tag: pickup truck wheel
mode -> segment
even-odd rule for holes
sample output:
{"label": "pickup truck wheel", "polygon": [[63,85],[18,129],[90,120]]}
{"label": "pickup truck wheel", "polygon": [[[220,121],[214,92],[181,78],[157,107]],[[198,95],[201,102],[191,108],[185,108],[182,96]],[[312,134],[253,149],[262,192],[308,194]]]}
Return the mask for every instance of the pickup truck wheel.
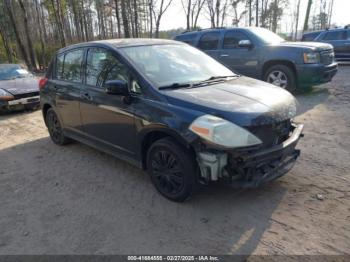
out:
{"label": "pickup truck wheel", "polygon": [[296,78],[294,73],[290,67],[283,65],[274,65],[267,70],[263,79],[267,82],[280,87],[288,90],[291,91],[295,90],[296,86]]}
{"label": "pickup truck wheel", "polygon": [[196,163],[194,157],[189,151],[178,144],[170,138],[165,138],[157,141],[152,145],[148,151],[147,158],[147,169],[153,183],[159,193],[170,200],[178,202],[182,202],[188,199],[194,192],[197,182]]}
{"label": "pickup truck wheel", "polygon": [[63,145],[67,144],[71,142],[71,140],[65,136],[64,136],[61,124],[55,112],[51,107],[47,112],[46,115],[45,121],[49,131],[50,137],[53,142],[58,145]]}

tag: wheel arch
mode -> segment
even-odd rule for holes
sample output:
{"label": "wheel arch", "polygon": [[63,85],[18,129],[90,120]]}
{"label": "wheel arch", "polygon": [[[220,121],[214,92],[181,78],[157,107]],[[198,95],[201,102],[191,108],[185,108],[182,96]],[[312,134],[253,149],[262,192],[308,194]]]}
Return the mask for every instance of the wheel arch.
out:
{"label": "wheel arch", "polygon": [[50,103],[46,103],[44,104],[43,104],[42,108],[42,112],[45,124],[46,124],[46,117],[47,113],[50,108],[53,108],[52,105],[48,104]]}
{"label": "wheel arch", "polygon": [[296,79],[295,78],[296,82],[298,77],[295,64],[291,61],[289,60],[277,59],[275,60],[270,60],[265,62],[262,69],[262,79],[265,80],[265,75],[268,69],[273,66],[278,65],[284,65],[292,69],[292,70],[294,74]]}
{"label": "wheel arch", "polygon": [[141,141],[141,155],[142,167],[145,171],[147,168],[147,155],[148,151],[152,144],[153,144],[157,141],[164,138],[170,138],[181,145],[182,146],[195,154],[195,150],[194,149],[186,139],[176,132],[170,129],[164,128],[158,128],[160,129],[156,129],[149,131],[143,135],[140,141]]}

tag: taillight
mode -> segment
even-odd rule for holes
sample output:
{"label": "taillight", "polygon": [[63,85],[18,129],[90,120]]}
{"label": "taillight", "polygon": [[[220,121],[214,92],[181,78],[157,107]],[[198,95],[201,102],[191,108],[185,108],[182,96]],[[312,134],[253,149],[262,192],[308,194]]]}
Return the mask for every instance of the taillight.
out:
{"label": "taillight", "polygon": [[39,88],[40,90],[43,89],[48,81],[48,78],[41,78],[39,81]]}

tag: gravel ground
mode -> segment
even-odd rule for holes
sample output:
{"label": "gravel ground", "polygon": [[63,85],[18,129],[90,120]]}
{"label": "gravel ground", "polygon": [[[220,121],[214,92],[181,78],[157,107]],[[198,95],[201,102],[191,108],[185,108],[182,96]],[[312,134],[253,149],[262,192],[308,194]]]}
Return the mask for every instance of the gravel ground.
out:
{"label": "gravel ground", "polygon": [[259,189],[235,191],[226,187],[216,185],[204,189],[188,202],[182,204],[172,203],[157,194],[148,177],[142,172],[123,162],[78,143],[64,147],[59,147],[50,142],[39,111],[30,113],[17,113],[0,116],[0,254],[204,254],[350,254],[350,86],[349,82],[350,66],[343,66],[332,83],[316,88],[309,93],[298,95],[300,114],[296,120],[305,123],[305,137],[299,143],[302,154],[296,166],[288,175]]}

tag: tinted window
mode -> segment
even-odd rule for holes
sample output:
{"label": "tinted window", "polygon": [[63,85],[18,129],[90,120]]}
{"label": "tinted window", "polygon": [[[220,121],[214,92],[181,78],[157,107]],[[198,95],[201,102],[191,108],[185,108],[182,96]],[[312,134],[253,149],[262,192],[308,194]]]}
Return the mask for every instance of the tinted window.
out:
{"label": "tinted window", "polygon": [[71,51],[57,56],[56,65],[56,78],[59,79],[74,82],[82,82],[81,73],[81,68],[83,57],[84,52],[81,48],[80,50]]}
{"label": "tinted window", "polygon": [[239,47],[238,45],[241,40],[249,40],[249,38],[243,33],[239,31],[233,31],[226,33],[224,39],[224,49],[238,48]]}
{"label": "tinted window", "polygon": [[205,50],[214,50],[218,48],[219,39],[220,37],[220,33],[218,32],[210,32],[212,33],[207,33],[202,36],[199,42],[198,48]]}
{"label": "tinted window", "polygon": [[323,39],[324,40],[342,40],[346,39],[346,31],[335,31],[333,32],[327,32]]}
{"label": "tinted window", "polygon": [[176,40],[180,41],[193,45],[194,43],[195,37],[196,39],[196,34],[186,34],[182,35],[178,36],[177,35]]}
{"label": "tinted window", "polygon": [[350,30],[348,30],[347,33],[347,39],[350,40]]}
{"label": "tinted window", "polygon": [[89,49],[87,57],[86,74],[86,84],[99,87],[102,87],[104,82],[110,80],[123,80],[128,82],[128,71],[125,65],[123,64],[108,51],[103,49]]}

